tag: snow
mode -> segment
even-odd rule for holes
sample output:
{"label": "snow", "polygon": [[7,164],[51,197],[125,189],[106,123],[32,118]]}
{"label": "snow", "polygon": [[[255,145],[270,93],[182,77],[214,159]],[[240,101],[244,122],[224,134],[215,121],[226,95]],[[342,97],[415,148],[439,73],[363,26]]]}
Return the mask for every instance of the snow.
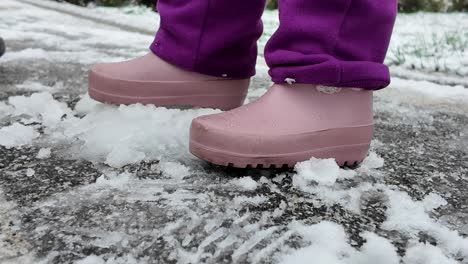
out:
{"label": "snow", "polygon": [[397,19],[395,29],[386,63],[402,68],[415,69],[427,72],[446,72],[460,76],[465,76],[468,72],[468,51],[466,47],[468,36],[465,25],[468,24],[468,15],[465,13],[455,13],[445,14],[425,13],[424,12],[413,14],[400,14]]}
{"label": "snow", "polygon": [[[145,27],[152,24],[154,28],[150,31],[140,33],[120,31],[115,28],[107,28],[86,20],[81,20],[77,23],[76,18],[55,12],[36,8],[11,0],[2,0],[2,5],[6,5],[15,10],[15,19],[12,25],[10,19],[5,16],[2,17],[0,32],[3,38],[12,41],[22,41],[26,39],[30,42],[41,43],[45,46],[54,48],[41,48],[27,47],[21,50],[11,50],[1,57],[2,62],[10,62],[20,60],[40,59],[55,62],[70,62],[86,64],[91,64],[106,61],[115,61],[124,60],[147,52],[153,38],[148,32],[154,32],[158,23],[158,16],[151,12],[144,12],[138,22],[133,23]],[[119,11],[115,12],[97,11],[100,13],[86,12],[89,10],[75,7],[77,6],[49,1],[30,1],[34,3],[77,11],[82,16],[93,14],[95,19],[102,20],[106,18],[117,26],[129,25],[136,15],[118,15]],[[102,44],[103,35],[110,46],[108,51],[98,51],[95,47],[97,43]],[[31,24],[29,17],[48,17]],[[129,50],[124,48],[129,46],[133,48]],[[68,40],[73,37],[73,41]],[[47,32],[42,31],[46,28]],[[53,38],[49,33],[52,32]]]}
{"label": "snow", "polygon": [[39,82],[35,81],[28,80],[21,84],[17,84],[16,87],[21,90],[31,91],[38,92],[42,92],[44,91],[53,93],[63,88],[63,83],[60,82],[51,87],[52,86],[47,86]]}
{"label": "snow", "polygon": [[350,170],[340,169],[334,159],[320,159],[312,158],[307,161],[297,163],[294,169],[296,173],[293,177],[293,186],[303,190],[315,182],[318,186],[331,187],[339,180],[346,179],[351,179],[358,173],[370,173],[371,171],[375,172],[375,170],[384,166],[384,160],[374,152],[370,152],[361,165],[357,170]]}
{"label": "snow", "polygon": [[46,159],[50,157],[51,155],[51,148],[41,148],[38,153],[37,152],[36,158],[41,159]]}
{"label": "snow", "polygon": [[35,138],[39,137],[39,133],[31,126],[25,126],[19,123],[14,123],[14,124],[0,128],[0,145],[4,146],[8,148],[17,147],[23,146],[31,143]]}
{"label": "snow", "polygon": [[349,262],[355,264],[372,264],[376,263],[387,264],[400,264],[400,258],[396,251],[396,249],[390,241],[371,232],[366,232],[368,233],[363,234],[363,238],[366,239],[366,243],[362,247],[359,252],[354,254],[351,258]]}
{"label": "snow", "polygon": [[422,202],[425,210],[427,212],[429,212],[438,208],[444,206],[448,204],[446,200],[442,197],[439,195],[435,193],[431,193],[427,195]]}
{"label": "snow", "polygon": [[0,102],[0,117],[8,116],[9,115],[14,111],[13,107],[9,105],[4,102]]}
{"label": "snow", "polygon": [[384,159],[380,157],[374,152],[370,152],[368,156],[366,157],[361,165],[361,168],[374,169],[382,168],[384,165]]}
{"label": "snow", "polygon": [[[389,208],[387,211],[387,220],[383,223],[385,229],[392,230],[400,230],[406,233],[415,234],[419,231],[423,230],[427,230],[433,227],[434,222],[427,213],[428,206],[425,205],[424,201],[414,201],[407,193],[393,190],[387,190],[387,193],[390,200],[389,203]],[[432,200],[431,198],[427,198],[428,200]]]}
{"label": "snow", "polygon": [[[78,8],[74,5],[64,2],[58,3],[51,1],[41,1],[36,3],[42,6],[48,7],[62,12],[77,15],[89,19],[114,25],[131,30],[151,34],[153,35],[159,23],[159,18],[150,8],[142,6],[126,6],[118,8],[96,6],[90,3],[87,8]],[[26,1],[35,3],[34,2],[31,0]],[[151,25],[150,29],[147,25]]]}
{"label": "snow", "polygon": [[138,151],[135,150],[130,147],[123,151],[122,150],[122,146],[118,145],[114,147],[113,147],[109,154],[107,155],[104,163],[110,166],[115,168],[119,168],[129,164],[138,163],[144,160],[146,156],[145,153]]}
{"label": "snow", "polygon": [[160,168],[167,176],[181,180],[185,177],[189,176],[191,174],[190,172],[190,168],[178,162],[161,162],[159,165]]}
{"label": "snow", "polygon": [[362,247],[359,251],[355,250],[348,242],[347,244],[348,239],[343,227],[333,222],[324,221],[317,224],[308,226],[297,222],[292,223],[289,228],[302,237],[309,245],[298,250],[296,250],[282,257],[281,263],[286,264],[294,264],[309,263],[313,258],[313,263],[322,264],[371,264],[375,263],[390,264],[396,264],[400,263],[400,258],[396,252],[396,248],[386,239],[378,236],[372,233],[367,233],[363,235],[367,242]]}
{"label": "snow", "polygon": [[455,264],[459,262],[449,258],[443,253],[441,249],[429,244],[419,243],[415,245],[408,248],[405,256],[403,259],[403,264]]}
{"label": "snow", "polygon": [[31,177],[34,176],[35,172],[35,170],[31,168],[28,168],[26,171],[26,175],[27,177]]}
{"label": "snow", "polygon": [[[373,187],[367,183],[363,183],[359,186],[351,188],[344,187],[338,184],[339,180],[340,169],[333,160],[312,160],[297,164],[295,169],[297,174],[293,176],[293,186],[307,193],[313,194],[325,202],[342,204],[350,210],[358,212],[360,197],[366,192],[375,188],[385,191],[389,201],[387,212],[387,218],[382,227],[388,230],[397,230],[415,237],[421,230],[435,237],[440,245],[438,249],[453,257],[460,255],[466,255],[468,251],[468,240],[465,238],[434,221],[429,215],[431,211],[447,204],[445,200],[440,195],[433,193],[428,194],[422,201],[415,201],[405,192],[393,190],[388,186],[380,184]],[[313,245],[308,248],[302,248],[297,252],[286,257],[283,263],[305,263],[309,256],[318,255],[316,263],[354,263],[374,263],[380,259],[384,259],[388,263],[399,263],[399,259],[395,252],[395,248],[387,241],[369,232],[366,236],[368,242],[361,248],[361,252],[346,262],[342,262],[338,257],[342,254],[339,250],[329,251],[332,247],[328,245],[320,246],[320,239],[317,245]],[[384,165],[384,160],[372,151],[360,167],[356,170],[358,174],[369,174]],[[347,241],[339,230],[333,229],[333,225],[327,225],[326,228],[332,228],[327,232],[335,236],[340,237],[338,241]],[[406,263],[418,263],[417,257],[409,255]],[[448,261],[454,261],[448,257],[442,257]],[[345,248],[345,243],[341,246]],[[440,255],[435,251],[435,255]]]}
{"label": "snow", "polygon": [[333,185],[338,178],[340,170],[334,159],[326,159],[322,160],[313,158],[308,161],[297,163],[294,170],[298,173],[293,177],[293,186],[304,186],[308,185],[313,182],[323,185]]}
{"label": "snow", "polygon": [[314,225],[307,226],[297,222],[293,222],[290,227],[295,233],[301,235],[305,242],[311,244],[308,246],[293,252],[283,258],[282,263],[288,264],[291,263],[309,263],[312,258],[316,264],[331,264],[342,263],[339,256],[349,254],[352,250],[351,246],[347,243],[347,237],[343,227],[332,222],[324,221]]}
{"label": "snow", "polygon": [[238,263],[239,257],[249,253],[253,248],[263,240],[274,233],[278,228],[276,227],[272,227],[258,232],[234,251],[232,255],[233,261]]}
{"label": "snow", "polygon": [[305,193],[312,194],[326,204],[332,205],[337,203],[352,211],[359,213],[360,209],[360,201],[361,197],[364,193],[373,189],[372,184],[364,182],[360,185],[350,188],[343,188],[341,181],[353,179],[357,175],[367,175],[378,180],[382,175],[377,169],[383,166],[383,159],[373,152],[370,152],[359,168],[355,170],[349,170],[341,169],[332,158],[323,160],[313,158],[310,160],[296,164],[295,171],[297,172],[293,177],[293,186]]}
{"label": "snow", "polygon": [[265,202],[268,201],[268,198],[264,196],[260,195],[256,195],[252,197],[242,196],[238,196],[234,198],[233,203],[238,206],[241,206],[247,204],[256,205],[260,205],[260,204]]}
{"label": "snow", "polygon": [[406,193],[400,191],[390,190],[386,190],[389,200],[389,207],[387,211],[387,220],[383,223],[382,227],[387,230],[396,230],[414,237],[420,232],[424,232],[430,235],[436,239],[438,246],[444,253],[453,256],[462,256],[466,258],[468,255],[468,239],[463,237],[457,232],[450,229],[438,223],[429,216],[428,208],[431,210],[440,205],[446,203],[442,199],[433,194],[429,194],[423,201],[415,201]]}
{"label": "snow", "polygon": [[249,191],[253,191],[257,189],[258,185],[258,183],[249,176],[245,177],[243,177],[231,180],[230,183],[234,186],[241,189],[242,190]]}
{"label": "snow", "polygon": [[80,100],[76,103],[74,111],[78,114],[87,114],[93,112],[94,110],[99,108],[101,103],[90,98],[88,94],[83,94],[85,95],[82,95]]}
{"label": "snow", "polygon": [[[92,161],[103,161],[112,166],[118,167],[144,160],[165,159],[171,161],[187,158],[188,154],[188,134],[191,121],[198,116],[218,112],[210,109],[186,110],[159,108],[152,106],[135,105],[114,107],[99,104],[94,106],[94,110],[82,118],[74,120],[70,123],[64,121],[64,137],[69,138],[75,138],[83,143],[80,147],[79,156]],[[79,104],[82,109],[85,103]],[[81,99],[86,101],[89,99]]]}
{"label": "snow", "polygon": [[109,186],[117,188],[124,188],[129,185],[132,179],[133,179],[133,175],[127,172],[121,173],[111,172],[104,175],[103,175],[96,180],[96,184],[99,185]]}
{"label": "snow", "polygon": [[95,255],[90,255],[76,262],[76,264],[104,264],[106,263],[102,258]]}
{"label": "snow", "polygon": [[441,85],[426,81],[405,80],[398,78],[393,78],[390,87],[396,89],[401,90],[407,93],[413,93],[419,96],[423,96],[431,100],[436,100],[440,103],[441,101],[458,102],[465,104],[468,104],[468,90],[463,86],[459,85],[453,86],[445,85]]}
{"label": "snow", "polygon": [[9,97],[8,102],[14,109],[13,115],[18,116],[25,115],[29,117],[34,120],[37,120],[41,122],[47,127],[53,128],[61,121],[62,117],[66,116],[71,114],[71,111],[66,104],[56,101],[49,92],[45,92],[41,93],[35,93],[30,96],[15,96]]}

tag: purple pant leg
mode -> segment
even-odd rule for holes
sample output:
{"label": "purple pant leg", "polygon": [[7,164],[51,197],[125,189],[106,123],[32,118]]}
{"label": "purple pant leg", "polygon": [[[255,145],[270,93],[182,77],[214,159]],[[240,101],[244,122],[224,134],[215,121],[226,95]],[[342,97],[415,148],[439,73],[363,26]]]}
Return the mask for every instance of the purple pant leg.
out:
{"label": "purple pant leg", "polygon": [[284,83],[286,78],[294,79],[299,83],[305,83],[344,87],[356,87],[375,90],[386,87],[390,82],[389,70],[383,63],[387,51],[397,12],[397,0],[280,0],[280,26],[267,45],[265,52],[266,60],[270,68],[270,74],[275,83]]}
{"label": "purple pant leg", "polygon": [[265,0],[237,0],[233,1],[221,0],[159,0],[158,4],[161,20],[160,28],[150,49],[157,55],[168,62],[188,70],[214,76],[219,76],[231,78],[248,78],[254,75],[257,55],[257,46],[256,42],[262,33],[263,27],[261,18],[265,5]]}

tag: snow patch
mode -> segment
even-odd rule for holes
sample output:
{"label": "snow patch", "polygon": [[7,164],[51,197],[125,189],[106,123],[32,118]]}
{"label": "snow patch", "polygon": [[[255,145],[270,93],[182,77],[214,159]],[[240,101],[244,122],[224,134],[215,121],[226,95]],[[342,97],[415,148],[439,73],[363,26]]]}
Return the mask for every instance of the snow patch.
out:
{"label": "snow patch", "polygon": [[10,105],[9,105],[4,102],[0,102],[0,118],[2,118],[10,115],[13,114],[14,110],[14,108]]}
{"label": "snow patch", "polygon": [[310,160],[296,164],[295,170],[297,174],[293,175],[293,186],[302,191],[314,195],[316,199],[320,199],[324,203],[329,205],[340,204],[345,208],[356,213],[360,213],[360,203],[362,194],[376,188],[377,187],[368,182],[364,182],[354,187],[347,188],[342,180],[351,180],[357,175],[376,178],[377,179],[381,178],[382,173],[376,169],[383,165],[383,160],[374,153],[372,151],[361,166],[355,170],[349,170],[341,169],[332,158],[323,160],[313,158]]}
{"label": "snow patch", "polygon": [[454,264],[458,263],[458,262],[448,257],[443,253],[441,249],[429,244],[419,243],[413,246],[412,246],[407,249],[406,254],[403,259],[403,264]]}
{"label": "snow patch", "polygon": [[389,207],[387,210],[387,220],[382,224],[382,228],[389,230],[393,230],[401,232],[410,236],[416,239],[419,232],[424,232],[434,238],[437,242],[439,248],[446,254],[453,256],[460,256],[466,258],[468,257],[468,239],[463,237],[456,231],[451,230],[434,220],[429,215],[427,211],[444,204],[444,200],[436,195],[430,195],[422,201],[415,201],[410,197],[408,193],[394,190],[387,190],[386,192],[389,199]]}
{"label": "snow patch", "polygon": [[398,264],[400,261],[395,247],[386,239],[378,236],[372,233],[367,233],[363,235],[367,242],[363,246],[359,251],[353,248],[347,241],[349,240],[342,226],[332,222],[324,221],[317,224],[308,226],[301,223],[295,222],[291,223],[289,227],[296,234],[301,236],[305,242],[309,245],[283,256],[281,260],[282,264],[292,264],[309,263],[313,259],[313,263],[322,264],[371,264],[375,263],[390,264]]}
{"label": "snow patch", "polygon": [[50,157],[51,155],[51,148],[41,148],[38,153],[37,152],[36,158],[41,159],[46,159]]}
{"label": "snow patch", "polygon": [[374,152],[370,152],[361,165],[360,168],[372,169],[376,169],[381,168],[384,166],[384,159],[379,156]]}
{"label": "snow patch", "polygon": [[338,178],[340,172],[340,168],[336,163],[334,159],[319,159],[313,158],[309,160],[304,162],[300,162],[295,165],[295,170],[297,174],[293,176],[293,184],[295,187],[306,186],[314,182],[323,185],[330,186],[334,184]]}
{"label": "snow patch", "polygon": [[75,106],[75,109],[74,109],[77,114],[87,114],[98,108],[102,104],[90,98],[88,94],[86,93],[85,95],[81,96],[81,98],[77,103]]}
{"label": "snow patch", "polygon": [[460,85],[456,86],[442,85],[431,82],[426,81],[406,80],[398,78],[392,78],[392,82],[390,87],[400,90],[405,93],[412,92],[430,98],[437,99],[438,104],[442,100],[451,102],[455,102],[468,103],[468,89]]}
{"label": "snow patch", "polygon": [[[189,129],[192,119],[198,116],[218,112],[210,109],[186,110],[159,108],[152,106],[134,105],[117,107],[99,104],[91,107],[94,109],[82,118],[64,127],[64,135],[68,138],[75,138],[82,142],[79,153],[80,157],[96,162],[103,162],[118,167],[123,165],[137,162],[143,159],[154,160],[164,160],[171,161],[184,159],[189,160],[192,156],[187,152],[188,147]],[[85,97],[79,107],[83,111],[89,111],[89,100]]]}
{"label": "snow patch", "polygon": [[114,172],[110,172],[108,173],[103,175],[98,178],[97,177],[96,184],[99,185],[104,185],[111,186],[117,188],[125,188],[130,182],[133,178],[133,174],[126,172],[120,173]]}
{"label": "snow patch", "polygon": [[366,232],[368,233],[363,234],[363,238],[366,239],[366,243],[362,247],[359,252],[355,253],[350,259],[349,263],[356,264],[373,264],[377,263],[382,264],[400,264],[400,258],[397,253],[397,249],[392,244],[390,241],[371,232]]}
{"label": "snow patch", "polygon": [[176,179],[181,180],[185,177],[190,176],[190,168],[178,162],[171,162],[163,161],[159,164],[162,172],[167,175],[171,177]]}
{"label": "snow patch", "polygon": [[14,115],[18,116],[23,115],[29,116],[31,118],[40,120],[46,127],[55,128],[64,116],[69,115],[72,113],[71,111],[65,103],[62,103],[55,100],[50,93],[46,92],[42,93],[36,93],[29,96],[17,96],[9,97],[8,101],[10,105],[14,107]]}
{"label": "snow patch", "polygon": [[427,212],[429,212],[442,206],[444,206],[448,204],[446,200],[442,197],[439,195],[435,193],[431,193],[427,195],[422,202],[425,210]]}
{"label": "snow patch", "polygon": [[235,197],[233,201],[235,205],[239,206],[247,204],[255,205],[259,205],[269,200],[268,199],[268,198],[262,195],[258,195],[251,197],[243,196],[239,196]]}
{"label": "snow patch", "polygon": [[7,148],[18,147],[23,146],[29,144],[40,135],[33,127],[29,126],[25,126],[18,123],[14,123],[13,125],[0,128],[0,145],[4,146]]}
{"label": "snow patch", "polygon": [[130,148],[128,148],[124,151],[123,152],[121,146],[117,145],[112,149],[112,150],[106,157],[105,164],[115,168],[119,168],[129,164],[138,163],[143,160],[145,159],[146,155],[142,152],[134,150]]}
{"label": "snow patch", "polygon": [[52,87],[44,85],[41,83],[34,81],[25,81],[25,82],[21,84],[17,84],[16,87],[21,90],[33,91],[38,92],[53,92],[57,90],[62,87],[63,87],[63,83],[57,83]]}
{"label": "snow patch", "polygon": [[27,177],[31,177],[35,175],[35,170],[31,168],[28,168],[26,171],[26,175]]}
{"label": "snow patch", "polygon": [[75,262],[77,264],[104,264],[106,263],[104,259],[95,255],[91,255]]}
{"label": "snow patch", "polygon": [[254,180],[249,176],[245,177],[231,180],[230,183],[234,186],[241,189],[242,190],[249,191],[253,191],[257,189],[258,185],[256,181]]}

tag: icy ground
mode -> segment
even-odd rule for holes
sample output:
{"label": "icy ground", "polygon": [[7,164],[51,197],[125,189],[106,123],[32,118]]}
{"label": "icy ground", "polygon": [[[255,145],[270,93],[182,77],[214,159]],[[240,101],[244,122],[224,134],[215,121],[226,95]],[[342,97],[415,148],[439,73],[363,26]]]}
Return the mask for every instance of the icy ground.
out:
{"label": "icy ground", "polygon": [[[468,263],[468,125],[468,94],[466,76],[467,52],[444,44],[438,48],[448,61],[445,68],[436,69],[429,58],[414,52],[417,39],[437,33],[446,40],[444,32],[459,31],[458,38],[447,43],[462,43],[468,31],[462,26],[468,15],[452,15],[419,14],[400,16],[390,54],[399,47],[406,60],[400,64],[388,59],[396,76],[391,88],[376,93],[375,104],[376,132],[372,152],[361,167],[354,171],[339,169],[332,160],[311,160],[297,165],[294,171],[227,170],[209,165],[192,157],[187,150],[189,122],[196,116],[212,113],[217,110],[184,110],[157,108],[141,105],[114,107],[95,103],[86,96],[86,74],[92,63],[126,59],[145,53],[152,38],[150,30],[158,24],[157,15],[138,9],[86,9],[48,1],[0,0],[0,36],[6,39],[9,50],[0,62],[0,263],[308,263],[329,264],[342,263],[423,264]],[[263,93],[269,84],[264,62],[260,56],[257,75],[249,96],[251,101]],[[262,44],[277,24],[274,11],[265,13],[266,31]],[[68,12],[59,13],[37,5]]]}

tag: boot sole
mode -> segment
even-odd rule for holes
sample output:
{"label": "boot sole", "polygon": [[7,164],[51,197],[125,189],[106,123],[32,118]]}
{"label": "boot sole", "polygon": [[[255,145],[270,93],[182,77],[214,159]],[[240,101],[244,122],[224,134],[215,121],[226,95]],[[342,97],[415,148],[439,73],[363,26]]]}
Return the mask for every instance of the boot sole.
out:
{"label": "boot sole", "polygon": [[238,107],[242,105],[246,97],[250,79],[234,80],[227,80],[223,79],[217,80],[195,81],[153,82],[155,81],[137,81],[116,79],[105,76],[93,71],[90,72],[88,91],[90,97],[102,103],[121,105],[120,104],[128,105],[137,103],[168,107],[190,107],[213,108],[225,110],[230,110]]}
{"label": "boot sole", "polygon": [[190,144],[190,152],[197,157],[214,164],[227,167],[242,168],[268,168],[272,169],[279,168],[292,168],[299,162],[306,161],[313,157],[322,159],[329,158],[334,158],[340,167],[357,167],[364,159],[367,155],[370,145],[371,144],[360,144],[340,146],[335,146],[321,149],[317,149],[304,152],[274,154],[258,156],[238,153],[232,153],[221,150],[208,148],[201,144],[192,141]]}
{"label": "boot sole", "polygon": [[370,143],[355,144],[334,146],[306,151],[289,153],[276,153],[257,155],[253,154],[235,153],[219,149],[215,149],[191,140],[189,147],[191,153],[201,159],[217,165],[238,168],[293,168],[299,162],[306,161],[313,157],[321,159],[334,158],[340,167],[344,167],[355,168],[364,160],[368,153],[370,147]]}

